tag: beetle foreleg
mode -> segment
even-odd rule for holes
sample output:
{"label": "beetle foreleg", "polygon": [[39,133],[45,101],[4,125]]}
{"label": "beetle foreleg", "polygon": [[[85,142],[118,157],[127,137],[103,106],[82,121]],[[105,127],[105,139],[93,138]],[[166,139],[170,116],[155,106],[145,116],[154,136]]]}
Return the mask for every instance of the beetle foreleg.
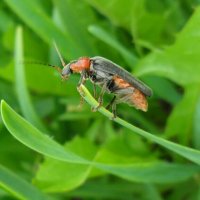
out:
{"label": "beetle foreleg", "polygon": [[79,79],[78,87],[82,84],[84,84],[87,78],[87,72],[86,71],[82,71],[81,74],[80,81]]}
{"label": "beetle foreleg", "polygon": [[83,75],[81,73],[80,81],[79,79],[78,88],[82,83],[84,86],[85,80],[85,79]]}
{"label": "beetle foreleg", "polygon": [[[78,86],[79,88],[82,83],[84,85],[85,82],[87,77],[87,72],[86,71],[82,71],[81,74],[81,75],[77,88]],[[79,108],[81,108],[84,102],[84,99],[81,95],[79,106]]]}

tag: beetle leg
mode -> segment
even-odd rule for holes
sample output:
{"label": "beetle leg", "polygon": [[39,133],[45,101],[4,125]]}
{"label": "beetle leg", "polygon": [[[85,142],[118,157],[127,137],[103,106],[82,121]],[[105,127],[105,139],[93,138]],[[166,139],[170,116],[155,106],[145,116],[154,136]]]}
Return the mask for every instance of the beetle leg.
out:
{"label": "beetle leg", "polygon": [[103,86],[99,96],[98,101],[99,105],[95,108],[97,109],[102,106],[103,102],[103,98],[105,91],[106,93],[107,82],[105,82]]}
{"label": "beetle leg", "polygon": [[112,100],[110,102],[106,107],[106,109],[110,109],[108,108],[112,107],[112,111],[113,115],[111,118],[111,120],[115,119],[117,117],[116,110],[116,106],[117,102],[116,97],[115,95]]}
{"label": "beetle leg", "polygon": [[87,75],[86,71],[82,71],[81,74],[80,81],[79,79],[78,87],[82,84],[84,84],[86,80],[87,76]]}
{"label": "beetle leg", "polygon": [[99,96],[98,101],[99,104],[95,107],[92,107],[92,111],[95,112],[102,106],[103,102],[103,98],[104,94],[106,91],[107,85],[107,81],[104,83]]}
{"label": "beetle leg", "polygon": [[106,107],[106,108],[108,111],[113,104],[116,98],[116,96],[114,96],[110,102]]}
{"label": "beetle leg", "polygon": [[112,109],[113,117],[110,119],[112,120],[116,118],[117,117],[116,110],[116,106],[117,102],[115,100],[112,104]]}
{"label": "beetle leg", "polygon": [[97,97],[96,84],[93,83],[93,85],[94,95],[93,93],[95,100]]}
{"label": "beetle leg", "polygon": [[[87,76],[87,75],[86,71],[82,71],[81,74],[81,76],[77,87],[80,87],[81,84],[83,84],[83,86],[86,80]],[[81,108],[82,107],[84,102],[84,99],[81,95],[80,100],[80,102],[78,107]]]}

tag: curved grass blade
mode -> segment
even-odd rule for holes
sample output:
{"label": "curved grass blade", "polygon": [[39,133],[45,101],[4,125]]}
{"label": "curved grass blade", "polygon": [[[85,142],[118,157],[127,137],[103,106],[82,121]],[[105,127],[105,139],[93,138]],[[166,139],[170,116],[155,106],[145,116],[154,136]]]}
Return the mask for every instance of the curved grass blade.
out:
{"label": "curved grass blade", "polygon": [[0,166],[0,187],[9,192],[10,194],[18,199],[25,200],[36,200],[34,199],[41,200],[45,200],[50,199],[44,194],[36,188],[24,180],[19,177],[15,174],[1,165]]}
{"label": "curved grass blade", "polygon": [[[47,136],[43,134],[24,119],[16,113],[2,100],[1,107],[2,119],[7,128],[12,135],[21,142],[30,148],[44,155],[60,161],[64,161],[65,164],[70,163],[76,163],[75,167],[79,168],[80,164],[89,165],[89,167],[96,167],[112,174],[116,175],[120,177],[128,180],[142,182],[165,183],[182,181],[187,179],[193,176],[199,172],[199,167],[195,165],[185,165],[175,164],[161,163],[157,161],[147,162],[149,163],[126,164],[109,164],[115,161],[110,157],[110,163],[101,163],[94,158],[95,162],[87,160],[81,156],[78,156],[68,149],[67,150]],[[155,170],[157,172],[157,176],[154,175]],[[177,174],[170,177],[169,174]],[[105,157],[109,157],[109,155],[105,155]]]}
{"label": "curved grass blade", "polygon": [[[162,146],[172,151],[189,160],[199,165],[200,165],[200,151],[184,146],[177,144],[167,140],[161,138],[143,130],[139,128],[134,126],[123,120],[118,117],[113,120],[124,127],[125,127],[129,129],[134,132],[134,133],[139,135]],[[96,107],[98,104],[98,102],[94,99],[86,88],[82,85],[78,88],[78,89],[81,95],[92,107]],[[113,116],[113,114],[104,108],[103,107],[99,109],[99,112],[111,119]]]}
{"label": "curved grass blade", "polygon": [[88,163],[89,162],[84,159],[69,151],[65,151],[63,147],[57,143],[48,136],[42,133],[19,115],[13,111],[11,107],[4,101],[2,99],[1,104],[1,108],[2,118],[4,123],[11,134],[22,143],[34,150],[45,155],[55,159],[59,159],[59,160],[73,163],[88,164]]}
{"label": "curved grass blade", "polygon": [[139,163],[127,165],[108,165],[96,163],[96,166],[102,169],[115,175],[130,181],[136,182],[151,183],[174,183],[186,180],[191,177],[200,172],[200,167],[196,165],[190,165],[172,164],[161,162],[151,161],[153,162]]}

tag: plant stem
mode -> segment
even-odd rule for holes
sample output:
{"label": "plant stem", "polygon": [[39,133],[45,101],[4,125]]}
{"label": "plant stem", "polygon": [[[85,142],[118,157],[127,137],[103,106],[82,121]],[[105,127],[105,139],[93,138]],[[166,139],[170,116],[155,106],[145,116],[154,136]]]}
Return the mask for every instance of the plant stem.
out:
{"label": "plant stem", "polygon": [[[129,129],[134,132],[134,133],[139,135],[162,146],[178,154],[187,159],[196,163],[200,165],[200,151],[187,147],[180,145],[170,141],[164,139],[154,135],[135,126],[118,117],[117,117],[112,120],[119,124]],[[86,87],[82,85],[78,87],[78,90],[80,94],[85,100],[85,101],[93,107],[95,107],[99,104],[98,103],[92,96],[86,88]],[[97,110],[101,113],[110,119],[112,119],[113,115],[112,113],[107,110],[103,107],[101,107]]]}

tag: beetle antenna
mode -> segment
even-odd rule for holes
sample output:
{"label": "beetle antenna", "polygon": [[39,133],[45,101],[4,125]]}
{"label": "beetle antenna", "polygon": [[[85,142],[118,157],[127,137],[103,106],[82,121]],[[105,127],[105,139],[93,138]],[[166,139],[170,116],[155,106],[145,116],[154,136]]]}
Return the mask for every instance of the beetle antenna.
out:
{"label": "beetle antenna", "polygon": [[55,69],[60,73],[62,72],[62,69],[58,66],[52,65],[48,63],[46,63],[39,61],[23,61],[24,64],[38,65],[41,65],[53,67]]}
{"label": "beetle antenna", "polygon": [[63,58],[59,50],[55,41],[53,43],[57,53],[61,62],[63,67],[67,66],[66,65],[66,63],[65,63]]}

